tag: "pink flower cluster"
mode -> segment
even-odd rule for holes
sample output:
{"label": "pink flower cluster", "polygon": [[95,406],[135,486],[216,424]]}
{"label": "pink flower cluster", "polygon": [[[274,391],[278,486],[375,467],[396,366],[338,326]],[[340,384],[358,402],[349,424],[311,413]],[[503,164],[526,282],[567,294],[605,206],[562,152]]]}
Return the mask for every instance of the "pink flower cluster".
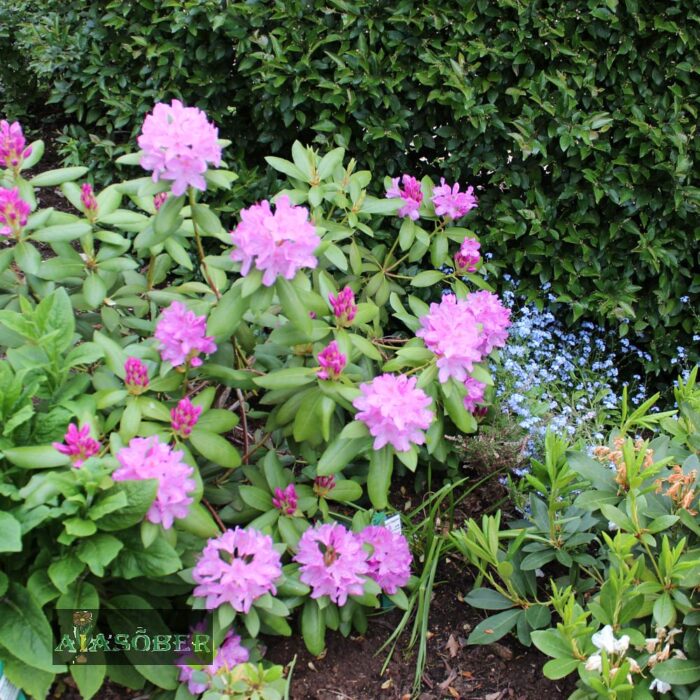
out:
{"label": "pink flower cluster", "polygon": [[325,498],[336,485],[335,479],[333,475],[327,476],[317,476],[314,480],[313,491],[317,496]]}
{"label": "pink flower cluster", "polygon": [[272,499],[272,503],[275,508],[280,511],[282,515],[293,516],[297,510],[298,498],[294,484],[290,484],[283,489],[278,487],[274,489],[274,495]]}
{"label": "pink flower cluster", "polygon": [[424,340],[426,347],[438,356],[439,381],[445,383],[451,377],[459,381],[465,382],[474,364],[479,362],[495,348],[505,344],[510,311],[502,305],[496,295],[486,291],[467,294],[467,299],[459,299],[453,294],[444,295],[440,303],[432,303],[428,314],[420,319],[421,327],[415,334]]}
{"label": "pink flower cluster", "polygon": [[[218,648],[212,664],[200,668],[211,678],[222,669],[230,669],[249,660],[249,650],[241,644],[241,638],[230,630]],[[194,669],[186,664],[177,664],[180,669],[179,681],[187,682],[189,691],[193,695],[198,695],[205,692],[209,687],[210,683],[199,683],[193,679]]]}
{"label": "pink flower cluster", "polygon": [[459,192],[460,186],[457,182],[451,187],[445,183],[445,179],[441,177],[441,184],[433,189],[433,193],[431,199],[435,207],[435,211],[436,215],[449,217],[451,219],[456,219],[460,218],[477,206],[477,200],[473,192],[473,187],[468,187],[466,192]]}
{"label": "pink flower cluster", "polygon": [[73,467],[80,468],[87,459],[98,454],[101,448],[101,444],[90,436],[90,426],[86,425],[79,429],[75,424],[71,423],[68,427],[66,434],[64,436],[64,443],[52,442],[52,446],[61,453],[69,456]]}
{"label": "pink flower cluster", "polygon": [[[423,199],[423,195],[420,182],[415,178],[405,173],[401,178],[392,178],[392,185],[387,191],[386,198],[398,198],[402,199],[404,204],[398,211],[398,216],[403,218],[407,216],[414,221],[418,219],[420,206]],[[398,184],[401,180],[402,187]]]}
{"label": "pink flower cluster", "polygon": [[300,580],[312,588],[311,598],[319,598],[327,594],[331,601],[341,606],[345,604],[349,595],[359,595],[363,593],[365,576],[375,580],[385,593],[393,594],[409,580],[411,557],[406,538],[383,527],[369,526],[357,535],[338,523],[317,525],[306,530],[299,541],[298,550],[294,560],[300,563]]}
{"label": "pink flower cluster", "polygon": [[207,609],[215,609],[228,602],[237,612],[248,613],[254,601],[267,592],[276,593],[275,582],[282,576],[281,556],[274,548],[272,538],[256,530],[237,527],[226,531],[217,537],[209,540],[203,550],[202,555],[193,569],[192,576],[197,586],[194,590],[194,595],[206,598],[205,605]]}
{"label": "pink flower cluster", "polygon": [[0,163],[4,163],[5,167],[16,172],[19,170],[23,160],[31,155],[32,150],[31,146],[25,148],[26,143],[21,126],[18,122],[9,123],[5,120],[0,120]]}
{"label": "pink flower cluster", "polygon": [[365,423],[374,439],[374,449],[377,450],[390,443],[398,452],[408,451],[413,443],[419,445],[425,442],[424,430],[428,428],[433,418],[433,413],[426,408],[431,404],[431,398],[420,389],[416,388],[417,377],[409,377],[402,375],[385,374],[375,377],[371,382],[360,384],[362,394],[353,401],[353,406],[359,411],[355,418]]}
{"label": "pink flower cluster", "polygon": [[121,466],[112,474],[113,481],[154,479],[158,481],[157,495],[146,516],[151,523],[161,523],[165,529],[171,528],[174,520],[186,517],[193,499],[188,495],[195,490],[196,484],[192,478],[194,469],[183,461],[184,455],[182,451],[174,451],[167,444],[161,443],[156,436],[147,438],[133,438],[127,447],[120,449],[116,456]]}
{"label": "pink flower cluster", "polygon": [[473,272],[476,270],[481,258],[479,251],[480,247],[480,243],[475,239],[469,238],[465,238],[461,245],[460,250],[454,257],[457,272]]}
{"label": "pink flower cluster", "polygon": [[477,413],[478,404],[483,403],[485,392],[486,384],[483,383],[471,377],[469,377],[465,382],[465,386],[467,393],[463,400],[466,410],[472,413]]}
{"label": "pink flower cluster", "polygon": [[175,407],[171,409],[171,427],[175,434],[183,438],[188,438],[191,434],[202,412],[203,408],[195,405],[187,398],[182,398]]}
{"label": "pink flower cluster", "polygon": [[186,107],[178,100],[173,100],[170,105],[163,103],[156,104],[151,114],[146,117],[137,143],[143,152],[140,165],[145,169],[153,171],[153,181],[167,180],[172,181],[172,193],[177,196],[182,195],[189,186],[204,191],[206,187],[206,182],[203,176],[210,163],[218,167],[221,163],[221,149],[218,143],[218,129],[208,121],[205,113],[196,107]]}
{"label": "pink flower cluster", "polygon": [[85,212],[89,219],[94,219],[98,208],[98,204],[94,194],[92,186],[88,183],[84,183],[81,187],[81,202],[84,208]]}
{"label": "pink flower cluster", "polygon": [[31,208],[29,204],[23,200],[20,196],[18,188],[8,189],[0,188],[0,224],[4,225],[0,227],[0,236],[13,236],[18,239],[22,229],[27,223],[28,217],[31,212]]}
{"label": "pink flower cluster", "polygon": [[345,355],[339,351],[337,341],[333,340],[318,355],[318,360],[320,368],[317,372],[318,378],[325,380],[334,380],[339,377],[347,363],[347,359]]}
{"label": "pink flower cluster", "polygon": [[199,353],[211,354],[216,351],[217,347],[212,337],[206,335],[206,316],[198,316],[193,312],[188,310],[184,304],[176,301],[163,311],[157,324],[154,336],[160,343],[161,358],[176,367],[188,363],[195,367],[202,365],[202,360],[198,357]]}
{"label": "pink flower cluster", "polygon": [[231,233],[233,243],[235,247],[231,254],[233,260],[242,262],[241,272],[243,276],[247,275],[253,265],[259,270],[264,272],[262,283],[266,286],[271,286],[279,275],[291,280],[301,268],[316,268],[318,261],[314,254],[321,241],[314,226],[308,220],[308,210],[304,207],[292,205],[288,196],[282,195],[276,200],[276,209],[273,214],[269,201],[265,200],[241,211],[241,222]]}
{"label": "pink flower cluster", "polygon": [[138,358],[131,356],[127,358],[124,365],[125,375],[125,384],[129,393],[133,395],[139,395],[145,392],[149,385],[148,369],[145,364]]}
{"label": "pink flower cluster", "polygon": [[356,304],[353,289],[346,285],[337,295],[329,294],[329,301],[332,307],[334,315],[338,321],[339,325],[344,326],[349,326],[355,318],[358,308]]}

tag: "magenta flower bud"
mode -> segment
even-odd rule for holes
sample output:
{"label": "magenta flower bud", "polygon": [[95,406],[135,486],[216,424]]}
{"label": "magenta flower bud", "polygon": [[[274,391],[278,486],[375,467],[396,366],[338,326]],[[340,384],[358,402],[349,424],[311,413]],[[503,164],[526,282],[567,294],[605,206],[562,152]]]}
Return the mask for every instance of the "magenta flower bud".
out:
{"label": "magenta flower bud", "polygon": [[459,183],[456,183],[451,187],[445,183],[445,179],[441,177],[441,185],[434,188],[431,200],[435,206],[435,212],[437,216],[444,216],[452,219],[456,219],[460,218],[477,206],[477,200],[473,193],[473,187],[468,187],[465,193],[459,191]]}
{"label": "magenta flower bud", "polygon": [[331,294],[328,296],[335,316],[338,320],[338,324],[342,326],[349,326],[355,318],[358,308],[356,304],[353,290],[348,285],[335,296]]}
{"label": "magenta flower bud", "polygon": [[318,354],[318,361],[321,367],[317,372],[318,378],[326,380],[334,380],[339,377],[347,363],[347,359],[345,355],[339,351],[337,341],[334,340]]}
{"label": "magenta flower bud", "polygon": [[171,411],[171,426],[175,434],[183,438],[189,437],[202,412],[202,407],[193,405],[188,398],[183,398]]}
{"label": "magenta flower bud", "polygon": [[95,198],[92,186],[88,183],[84,183],[81,187],[81,202],[84,208],[86,214],[89,220],[94,220],[97,213],[98,205],[96,198]]}
{"label": "magenta flower bud", "polygon": [[476,270],[481,258],[479,251],[480,243],[474,239],[469,238],[465,238],[458,253],[454,256],[455,265],[457,272],[473,272]]}
{"label": "magenta flower bud", "polygon": [[297,509],[298,499],[294,484],[289,484],[285,489],[275,488],[272,503],[274,507],[280,511],[282,515],[293,516]]}
{"label": "magenta flower bud", "polygon": [[148,369],[144,363],[139,359],[135,357],[129,357],[126,361],[124,366],[125,372],[125,384],[130,394],[137,395],[141,394],[146,391],[149,385]]}
{"label": "magenta flower bud", "polygon": [[155,195],[153,199],[153,204],[157,212],[161,207],[167,200],[169,195],[167,192],[162,192]]}
{"label": "magenta flower bud", "polygon": [[486,386],[486,384],[478,381],[470,376],[465,382],[465,387],[467,391],[467,394],[464,398],[464,405],[467,411],[475,414],[477,410],[477,404],[483,403]]}
{"label": "magenta flower bud", "polygon": [[323,498],[326,497],[335,486],[335,480],[333,474],[328,476],[319,476],[314,479],[313,490],[316,495]]}
{"label": "magenta flower bud", "polygon": [[0,236],[12,237],[19,239],[22,229],[27,223],[28,217],[31,212],[31,206],[20,197],[18,188],[8,189],[0,188],[0,224],[5,224],[0,227]]}
{"label": "magenta flower bud", "polygon": [[65,444],[55,442],[51,445],[61,453],[69,456],[74,467],[81,468],[85,460],[99,453],[101,446],[99,442],[90,437],[90,426],[86,425],[79,429],[75,424],[71,423],[64,437]]}
{"label": "magenta flower bud", "polygon": [[21,126],[18,122],[9,123],[5,120],[0,120],[0,163],[4,163],[6,167],[18,172],[24,158],[28,157],[31,152],[31,148],[25,148],[25,140]]}
{"label": "magenta flower bud", "polygon": [[423,195],[420,182],[415,178],[405,173],[401,179],[403,187],[399,186],[399,177],[392,179],[392,185],[386,193],[386,198],[399,198],[403,200],[404,206],[398,210],[398,216],[403,218],[407,216],[414,221],[419,218],[419,211],[420,205],[423,199]]}

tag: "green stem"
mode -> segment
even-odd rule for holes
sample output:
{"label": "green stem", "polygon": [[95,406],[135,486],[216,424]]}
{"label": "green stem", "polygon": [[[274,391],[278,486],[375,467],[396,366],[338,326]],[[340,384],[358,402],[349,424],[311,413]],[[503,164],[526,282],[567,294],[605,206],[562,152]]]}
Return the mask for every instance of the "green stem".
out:
{"label": "green stem", "polygon": [[192,221],[195,240],[202,269],[205,279],[212,290],[217,300],[221,298],[221,294],[210,275],[208,266],[205,260],[205,256],[204,251],[199,233],[198,227],[194,218],[194,209],[196,202],[194,189],[191,186],[188,191],[189,193],[189,201],[192,214]]}

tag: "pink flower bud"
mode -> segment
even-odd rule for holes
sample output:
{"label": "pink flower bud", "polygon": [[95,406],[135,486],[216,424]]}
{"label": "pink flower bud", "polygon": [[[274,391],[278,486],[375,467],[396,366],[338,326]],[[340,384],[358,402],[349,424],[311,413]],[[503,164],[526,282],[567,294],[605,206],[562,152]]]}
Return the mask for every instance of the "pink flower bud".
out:
{"label": "pink flower bud", "polygon": [[323,498],[327,496],[331,490],[335,487],[335,480],[333,475],[327,476],[319,476],[314,479],[313,490],[316,495]]}
{"label": "pink flower bud", "polygon": [[404,202],[404,206],[398,210],[398,216],[403,218],[407,216],[414,221],[419,218],[419,209],[423,199],[423,195],[420,182],[415,178],[405,173],[401,178],[402,188],[399,184],[400,178],[392,178],[392,185],[386,193],[386,198],[400,198]]}
{"label": "pink flower bud", "polygon": [[274,507],[280,511],[282,515],[293,516],[297,509],[298,498],[294,484],[289,484],[285,489],[275,488],[272,503]]}
{"label": "pink flower bud", "polygon": [[162,192],[155,195],[153,199],[153,204],[157,212],[161,207],[167,200],[169,195],[167,192]]}
{"label": "pink flower bud", "polygon": [[338,320],[339,325],[344,326],[350,325],[355,318],[358,308],[356,304],[353,290],[348,285],[335,296],[332,294],[329,295],[329,300],[333,309],[333,313]]}
{"label": "pink flower bud", "polygon": [[202,412],[202,407],[193,405],[188,398],[183,398],[171,411],[171,426],[174,432],[181,437],[185,438],[189,437]]}
{"label": "pink flower bud", "polygon": [[0,236],[13,237],[19,239],[22,229],[27,223],[28,217],[31,212],[31,206],[20,197],[18,188],[8,189],[0,188],[0,223],[5,225],[0,227]]}
{"label": "pink flower bud", "polygon": [[84,183],[81,187],[81,201],[88,219],[94,220],[98,208],[98,204],[94,194],[92,186],[88,183]]}
{"label": "pink flower bud", "polygon": [[457,272],[473,272],[476,270],[481,258],[479,251],[480,243],[474,239],[469,238],[465,238],[458,253],[454,257]]}
{"label": "pink flower bud", "polygon": [[85,460],[99,453],[101,446],[99,442],[90,437],[90,426],[86,425],[79,429],[75,424],[71,423],[64,437],[65,444],[55,442],[51,445],[61,453],[69,456],[74,467],[81,468]]}
{"label": "pink flower bud", "polygon": [[148,369],[144,363],[139,359],[135,357],[129,357],[126,361],[124,366],[125,370],[125,383],[130,394],[138,395],[146,391],[149,385]]}
{"label": "pink flower bud", "polygon": [[339,377],[347,363],[347,359],[345,355],[339,351],[337,341],[333,340],[318,356],[318,361],[321,367],[317,372],[318,378],[326,380],[333,380]]}
{"label": "pink flower bud", "polygon": [[11,169],[17,172],[22,164],[23,159],[31,153],[31,148],[25,149],[25,140],[21,126],[18,122],[9,123],[5,120],[0,120],[0,163],[4,163],[6,167]]}

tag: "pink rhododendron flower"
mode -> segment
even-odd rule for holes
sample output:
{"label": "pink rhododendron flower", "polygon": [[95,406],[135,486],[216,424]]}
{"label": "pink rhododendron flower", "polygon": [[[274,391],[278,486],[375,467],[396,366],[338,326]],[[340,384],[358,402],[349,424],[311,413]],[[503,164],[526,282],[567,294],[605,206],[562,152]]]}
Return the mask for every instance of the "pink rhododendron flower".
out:
{"label": "pink rhododendron flower", "polygon": [[221,163],[221,149],[218,143],[218,129],[208,121],[205,113],[196,107],[186,107],[178,100],[173,100],[170,105],[163,103],[156,104],[151,114],[146,117],[137,143],[143,152],[140,165],[145,169],[153,171],[153,181],[172,180],[172,193],[177,196],[182,195],[189,186],[202,191],[206,189],[206,182],[203,176],[209,164],[219,167]]}
{"label": "pink rhododendron flower", "polygon": [[349,286],[345,286],[337,295],[329,294],[329,298],[334,314],[340,326],[349,326],[355,318],[358,308],[356,304],[353,290]]}
{"label": "pink rhododendron flower", "polygon": [[208,541],[192,573],[195,583],[199,584],[194,590],[194,595],[206,598],[205,604],[207,609],[215,609],[228,602],[237,612],[248,613],[254,601],[267,592],[276,593],[275,581],[282,575],[281,556],[274,548],[272,538],[256,530],[235,527]]}
{"label": "pink rhododendron flower", "polygon": [[233,243],[235,247],[231,254],[233,260],[242,262],[241,275],[247,275],[252,266],[264,272],[262,282],[265,286],[271,286],[279,276],[291,280],[301,268],[315,268],[319,262],[313,253],[321,241],[314,226],[308,220],[308,211],[305,207],[292,205],[288,196],[284,195],[277,199],[273,214],[269,201],[265,200],[241,211],[241,222],[231,233]]}
{"label": "pink rhododendron flower", "polygon": [[201,366],[202,360],[197,356],[201,353],[210,354],[216,351],[217,347],[212,337],[206,335],[206,318],[188,310],[183,303],[175,301],[168,308],[163,311],[157,324],[154,336],[160,343],[161,358],[176,367],[188,362],[194,367]]}
{"label": "pink rhododendron flower", "polygon": [[441,184],[433,189],[432,201],[435,206],[435,213],[439,216],[446,216],[452,219],[456,219],[460,218],[477,206],[477,200],[473,193],[473,187],[468,187],[465,193],[459,191],[459,183],[456,183],[451,187],[445,183],[445,179],[441,177]]}
{"label": "pink rhododendron flower", "polygon": [[419,218],[419,211],[420,205],[423,199],[423,195],[420,182],[415,178],[405,173],[401,178],[402,188],[399,184],[400,178],[392,178],[392,185],[386,193],[386,198],[401,198],[405,205],[398,210],[398,216],[403,218],[407,216],[414,221]]}
{"label": "pink rhododendron flower", "polygon": [[479,362],[483,356],[483,334],[478,323],[481,319],[475,316],[469,303],[465,300],[458,300],[454,294],[445,294],[439,303],[431,303],[428,315],[420,318],[421,328],[416,332],[417,336],[423,338],[426,346],[438,357],[439,381],[444,384],[451,376],[459,381],[466,381],[468,374],[473,368],[473,364]]}
{"label": "pink rhododendron flower", "polygon": [[298,498],[294,484],[289,484],[286,488],[282,489],[278,487],[274,489],[274,495],[272,499],[272,505],[284,515],[291,516],[297,511]]}
{"label": "pink rhododendron flower", "polygon": [[417,377],[407,377],[403,375],[384,374],[375,377],[371,382],[360,384],[362,394],[353,401],[353,405],[358,411],[356,419],[364,422],[375,439],[373,444],[375,451],[390,443],[399,452],[408,451],[413,443],[419,445],[425,443],[425,436],[422,431],[428,428],[433,418],[433,413],[426,408],[431,404],[431,398],[420,389],[416,388]]}
{"label": "pink rhododendron flower", "polygon": [[186,517],[193,499],[189,494],[195,490],[196,484],[192,477],[194,473],[194,469],[183,461],[184,454],[161,442],[155,436],[147,438],[133,438],[127,446],[119,450],[116,456],[121,466],[112,474],[113,481],[156,479],[158,484],[156,497],[145,518],[153,523],[161,523],[165,529],[171,528],[174,520]]}
{"label": "pink rhododendron flower", "polygon": [[0,188],[0,224],[4,224],[0,228],[0,235],[5,236],[13,236],[18,239],[22,229],[27,223],[28,216],[31,212],[31,208],[29,204],[23,200],[20,196],[18,188],[8,189]]}
{"label": "pink rhododendron flower", "polygon": [[346,603],[348,595],[359,595],[363,594],[364,582],[362,576],[368,573],[367,554],[358,538],[339,523],[319,525],[306,530],[299,541],[298,552],[294,558],[300,565],[300,580],[312,588],[311,598],[319,598],[326,595],[335,603],[342,607]]}
{"label": "pink rhododendron flower", "polygon": [[195,405],[187,398],[182,398],[175,407],[171,409],[171,426],[174,432],[181,437],[185,438],[189,437],[202,412],[203,408]]}
{"label": "pink rhododendron flower", "polygon": [[320,497],[327,497],[330,492],[336,485],[335,479],[333,475],[327,476],[318,476],[314,479],[313,492]]}
{"label": "pink rhododendron flower", "polygon": [[367,527],[357,535],[362,542],[371,545],[372,551],[368,558],[369,571],[367,575],[378,583],[384,592],[391,595],[396,593],[398,589],[406,584],[410,577],[411,556],[407,540],[403,535],[393,532],[386,527],[372,525]]}
{"label": "pink rhododendron flower", "polygon": [[25,148],[26,143],[21,126],[18,122],[9,123],[5,120],[0,120],[0,163],[3,163],[5,167],[14,171],[18,172],[23,160],[31,155],[32,150],[31,146]]}
{"label": "pink rhododendron flower", "polygon": [[81,202],[89,219],[92,220],[95,218],[98,208],[98,204],[94,194],[92,186],[88,183],[84,183],[81,187]]}
{"label": "pink rhododendron flower", "polygon": [[480,247],[480,243],[475,239],[469,238],[465,238],[461,246],[460,250],[455,256],[455,265],[458,273],[463,271],[472,272],[476,270],[481,258],[479,251]]}
{"label": "pink rhododendron flower", "polygon": [[503,306],[498,296],[491,292],[484,290],[468,294],[465,300],[477,321],[482,324],[483,329],[482,352],[484,356],[490,354],[494,348],[505,346],[508,335],[507,329],[511,325],[510,320],[511,310]]}
{"label": "pink rhododendron flower", "polygon": [[465,386],[467,393],[463,400],[466,410],[472,413],[475,413],[478,404],[482,403],[484,399],[486,384],[479,381],[471,377],[469,377],[465,382]]}
{"label": "pink rhododendron flower", "polygon": [[[240,664],[245,663],[249,660],[249,650],[241,644],[241,638],[230,630],[218,648],[212,664],[199,668],[211,678],[222,669],[229,670]],[[180,671],[179,680],[188,684],[188,688],[191,694],[198,695],[209,689],[210,683],[200,683],[192,679],[195,670],[186,664],[178,664]]]}
{"label": "pink rhododendron flower", "polygon": [[154,208],[158,211],[168,199],[169,193],[165,192],[157,193],[153,198],[153,202]]}
{"label": "pink rhododendron flower", "polygon": [[347,363],[347,359],[345,355],[339,351],[337,341],[333,340],[319,354],[317,359],[321,367],[317,372],[317,376],[321,379],[328,380],[333,380],[339,377]]}
{"label": "pink rhododendron flower", "polygon": [[125,375],[125,384],[129,393],[135,395],[139,395],[146,391],[149,385],[148,369],[146,365],[138,358],[131,356],[127,358],[124,365]]}
{"label": "pink rhododendron flower", "polygon": [[90,436],[90,426],[86,425],[79,429],[75,424],[71,423],[64,437],[65,444],[56,442],[52,443],[52,446],[61,453],[69,456],[73,466],[77,468],[82,467],[84,461],[100,452],[101,444]]}

